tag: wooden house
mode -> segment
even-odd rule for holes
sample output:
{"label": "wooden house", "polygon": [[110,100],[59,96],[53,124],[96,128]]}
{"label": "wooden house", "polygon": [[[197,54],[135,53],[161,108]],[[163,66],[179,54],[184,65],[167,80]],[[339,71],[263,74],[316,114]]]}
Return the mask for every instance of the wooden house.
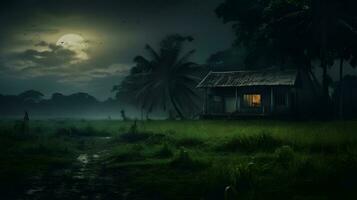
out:
{"label": "wooden house", "polygon": [[268,69],[270,70],[250,71],[230,71],[218,72],[210,71],[203,80],[196,86],[205,90],[205,98],[203,108],[202,117],[206,118],[244,116],[276,116],[299,115],[309,115],[314,114],[319,106],[320,94],[318,84],[312,76],[312,74],[305,71],[291,70],[282,70]]}

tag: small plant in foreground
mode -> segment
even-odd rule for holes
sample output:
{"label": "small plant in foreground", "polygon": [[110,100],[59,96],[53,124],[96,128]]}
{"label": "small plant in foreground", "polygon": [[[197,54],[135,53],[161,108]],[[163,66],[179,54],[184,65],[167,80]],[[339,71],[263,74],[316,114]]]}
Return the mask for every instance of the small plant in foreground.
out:
{"label": "small plant in foreground", "polygon": [[286,145],[280,147],[275,150],[276,160],[277,162],[282,164],[283,166],[287,167],[290,163],[294,161],[296,156],[294,151],[290,146]]}
{"label": "small plant in foreground", "polygon": [[148,139],[152,134],[152,133],[143,132],[139,132],[137,125],[137,121],[135,120],[133,125],[130,128],[128,132],[120,135],[121,140],[125,141],[126,142],[137,142]]}

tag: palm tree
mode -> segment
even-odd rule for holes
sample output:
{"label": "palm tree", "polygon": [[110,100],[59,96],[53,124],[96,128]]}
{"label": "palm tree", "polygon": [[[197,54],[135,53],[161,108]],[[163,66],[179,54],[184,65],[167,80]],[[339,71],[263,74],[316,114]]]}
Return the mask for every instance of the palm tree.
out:
{"label": "palm tree", "polygon": [[150,45],[146,45],[144,49],[148,51],[149,58],[138,56],[133,59],[136,65],[131,71],[130,75],[126,77],[120,85],[113,88],[117,93],[117,97],[133,101],[143,110],[150,112],[155,108],[161,108],[165,111],[168,109],[174,109],[177,114],[181,119],[185,118],[184,112],[197,108],[197,104],[200,97],[194,89],[200,79],[194,75],[198,73],[199,67],[194,63],[189,61],[189,60],[196,50],[192,50],[182,55],[183,45],[184,41],[192,41],[193,37],[185,37],[175,34],[173,35],[169,35],[160,42],[160,47],[159,51],[155,51]]}

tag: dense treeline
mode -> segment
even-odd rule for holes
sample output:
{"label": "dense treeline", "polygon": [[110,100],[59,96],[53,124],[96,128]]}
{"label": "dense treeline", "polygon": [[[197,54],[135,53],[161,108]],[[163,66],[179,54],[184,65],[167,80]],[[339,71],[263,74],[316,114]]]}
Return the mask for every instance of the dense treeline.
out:
{"label": "dense treeline", "polygon": [[120,115],[121,105],[115,100],[109,98],[107,101],[99,101],[94,97],[86,93],[76,93],[69,95],[64,95],[60,93],[54,93],[50,98],[46,99],[42,93],[34,90],[30,90],[17,95],[0,95],[0,117],[16,117],[23,116],[25,111],[29,111],[30,117],[69,117],[74,118],[78,117],[89,118],[100,118],[119,117]]}

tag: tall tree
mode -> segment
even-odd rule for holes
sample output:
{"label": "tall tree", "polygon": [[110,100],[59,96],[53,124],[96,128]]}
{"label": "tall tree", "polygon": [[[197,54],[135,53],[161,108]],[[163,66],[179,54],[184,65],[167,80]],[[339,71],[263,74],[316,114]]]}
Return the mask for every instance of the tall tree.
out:
{"label": "tall tree", "polygon": [[169,35],[160,42],[160,46],[158,51],[154,50],[150,45],[146,45],[145,49],[146,49],[150,58],[147,58],[140,56],[135,57],[134,61],[136,65],[131,71],[130,75],[126,77],[120,85],[114,87],[113,90],[117,92],[117,97],[121,99],[133,101],[141,107],[141,109],[150,112],[155,108],[161,108],[165,110],[173,108],[181,119],[185,118],[185,110],[193,111],[193,109],[197,109],[197,102],[200,97],[195,90],[199,78],[195,76],[199,68],[195,63],[189,61],[189,60],[196,50],[192,50],[182,54],[184,42],[193,40],[193,37],[184,37],[175,33],[174,35]]}
{"label": "tall tree", "polygon": [[[337,58],[334,53],[338,47],[335,42],[340,43],[349,34],[355,34],[357,13],[355,11],[357,7],[355,1],[351,0],[250,0],[227,0],[216,9],[217,16],[222,18],[224,22],[233,22],[238,42],[251,45],[250,49],[263,50],[253,52],[251,56],[255,60],[259,57],[265,56],[274,60],[271,64],[279,62],[283,64],[287,61],[298,66],[304,66],[308,69],[312,68],[311,60],[318,59],[323,72],[322,80],[323,86],[324,101],[327,105],[329,97],[328,90],[329,77],[327,71],[328,66],[331,66]],[[337,35],[336,30],[339,30]]]}

